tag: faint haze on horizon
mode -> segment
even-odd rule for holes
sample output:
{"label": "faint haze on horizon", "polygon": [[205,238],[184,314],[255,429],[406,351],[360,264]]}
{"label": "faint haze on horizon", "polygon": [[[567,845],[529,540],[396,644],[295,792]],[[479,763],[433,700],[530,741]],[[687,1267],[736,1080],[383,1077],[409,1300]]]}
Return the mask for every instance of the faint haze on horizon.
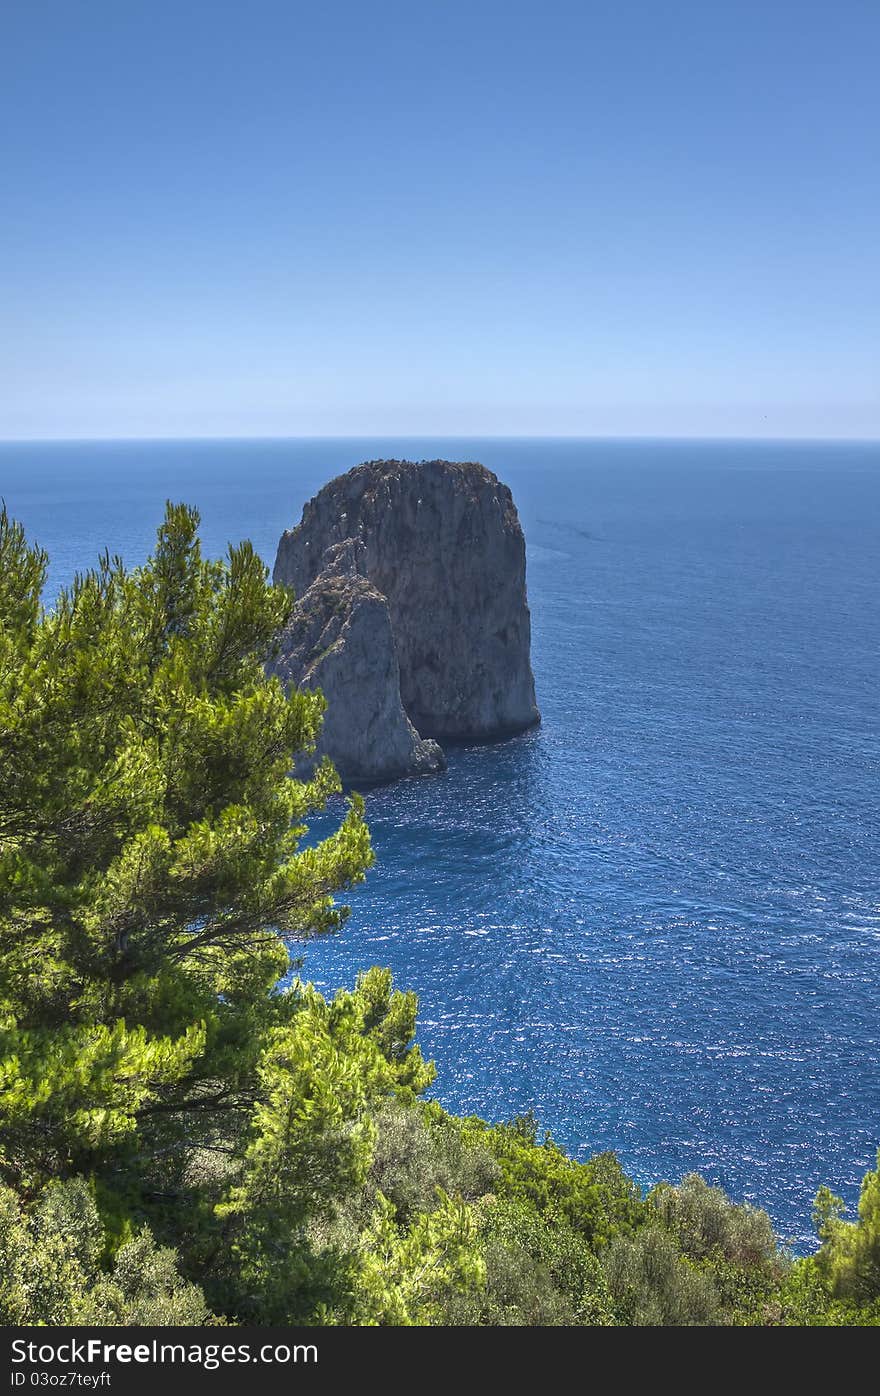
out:
{"label": "faint haze on horizon", "polygon": [[696,0],[550,0],[545,4],[475,0],[416,6],[396,0],[306,6],[297,0],[127,1],[7,0],[0,22],[0,439],[413,436],[880,437],[880,127],[875,83],[880,64],[880,7],[872,0],[744,0],[722,8]]}

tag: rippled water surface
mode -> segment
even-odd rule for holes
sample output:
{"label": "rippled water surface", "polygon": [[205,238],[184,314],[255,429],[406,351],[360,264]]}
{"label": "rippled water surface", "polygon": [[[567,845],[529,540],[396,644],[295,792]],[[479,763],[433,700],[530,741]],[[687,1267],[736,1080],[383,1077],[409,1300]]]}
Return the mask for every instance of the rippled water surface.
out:
{"label": "rippled water surface", "polygon": [[305,973],[325,988],[351,983],[358,968],[381,962],[421,995],[421,1043],[438,1064],[437,1094],[449,1108],[501,1118],[531,1107],[560,1140],[580,1154],[611,1147],[643,1183],[693,1170],[767,1206],[785,1236],[804,1241],[815,1186],[827,1180],[852,1201],[880,1138],[878,800],[880,765],[880,450],[871,445],[530,441],[344,441],[0,446],[0,494],[54,556],[53,585],[107,544],[133,561],[143,556],[166,494],[199,504],[210,550],[249,535],[270,562],[278,536],[328,476],[376,454],[480,458],[511,484],[526,530],[540,729],[498,746],[452,750],[447,774],[368,793],[368,811],[378,858],[341,937],[307,947]]}

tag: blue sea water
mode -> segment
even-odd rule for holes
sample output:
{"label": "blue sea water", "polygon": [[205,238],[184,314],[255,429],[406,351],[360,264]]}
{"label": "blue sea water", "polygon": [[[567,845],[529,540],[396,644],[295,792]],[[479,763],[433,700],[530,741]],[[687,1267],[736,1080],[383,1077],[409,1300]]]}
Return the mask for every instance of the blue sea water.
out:
{"label": "blue sea water", "polygon": [[2,445],[0,494],[52,556],[52,589],[108,546],[133,563],[145,556],[166,495],[198,504],[209,550],[248,536],[271,564],[278,536],[324,480],[366,458],[387,454],[481,459],[512,486],[526,533],[534,666],[543,725],[525,736],[492,747],[452,749],[446,775],[368,792],[367,806],[378,860],[341,936],[305,947],[305,974],[326,990],[353,981],[358,968],[381,963],[421,996],[420,1041],[439,1066],[435,1093],[451,1109],[501,1119],[529,1108],[579,1157],[610,1147],[643,1184],[697,1170],[735,1195],[766,1205],[785,1238],[805,1244],[813,1192],[827,1181],[852,1204],[880,1140],[878,977],[880,969],[880,447],[871,444],[526,440],[346,440]]}

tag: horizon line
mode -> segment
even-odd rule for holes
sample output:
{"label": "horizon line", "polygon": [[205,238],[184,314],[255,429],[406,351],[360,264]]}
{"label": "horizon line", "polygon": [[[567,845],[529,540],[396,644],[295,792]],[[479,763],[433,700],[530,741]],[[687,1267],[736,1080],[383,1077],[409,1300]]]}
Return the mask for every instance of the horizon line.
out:
{"label": "horizon line", "polygon": [[786,435],[675,433],[596,433],[426,432],[406,433],[346,432],[348,433],[188,434],[32,436],[8,437],[0,436],[0,446],[29,445],[105,444],[174,443],[195,442],[199,443],[376,440],[401,441],[435,441],[440,440],[485,441],[549,440],[605,442],[618,441],[720,442],[743,443],[853,444],[880,445],[880,436]]}

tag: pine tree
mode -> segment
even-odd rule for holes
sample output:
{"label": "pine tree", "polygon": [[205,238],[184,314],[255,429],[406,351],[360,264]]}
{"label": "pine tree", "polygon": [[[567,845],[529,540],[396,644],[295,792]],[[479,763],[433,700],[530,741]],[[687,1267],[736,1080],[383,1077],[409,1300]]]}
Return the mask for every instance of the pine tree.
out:
{"label": "pine tree", "polygon": [[290,775],[297,754],[312,747],[324,707],[320,695],[285,691],[262,667],[292,603],[287,591],[269,585],[266,568],[246,542],[218,562],[202,558],[194,510],[169,504],[152,558],[134,571],[107,555],[45,607],[46,557],[2,511],[0,525],[0,1177],[24,1192],[75,1173],[131,1181],[134,1157],[141,1191],[161,1191],[197,1148],[225,1148],[248,1127],[260,1090],[261,1059],[268,1041],[295,1018],[298,998],[280,989],[291,965],[286,939],[332,931],[346,915],[333,897],[360,880],[372,857],[361,802],[354,797],[338,830],[319,844],[303,848],[304,819],[340,787],[327,762],[306,782]]}

